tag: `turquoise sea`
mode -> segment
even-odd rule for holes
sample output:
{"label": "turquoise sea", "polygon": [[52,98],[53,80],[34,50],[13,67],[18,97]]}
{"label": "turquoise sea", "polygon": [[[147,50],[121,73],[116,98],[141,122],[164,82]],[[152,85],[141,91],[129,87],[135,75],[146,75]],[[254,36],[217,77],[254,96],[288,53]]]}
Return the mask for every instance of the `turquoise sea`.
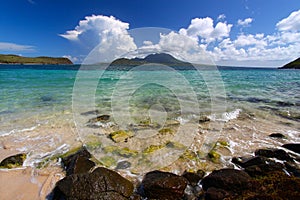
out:
{"label": "turquoise sea", "polygon": [[[113,120],[119,127],[144,122],[154,117],[151,121],[174,120],[184,122],[193,118],[197,119],[207,117],[212,121],[218,121],[225,124],[222,134],[233,133],[227,137],[231,139],[231,153],[242,152],[244,148],[236,146],[243,146],[247,149],[249,144],[256,148],[258,144],[256,138],[262,138],[271,133],[280,132],[289,135],[291,141],[298,141],[300,130],[300,72],[296,70],[285,70],[257,68],[220,67],[216,70],[205,69],[193,70],[138,70],[134,71],[106,70],[95,70],[96,66],[83,67],[78,65],[69,66],[27,65],[0,65],[0,134],[2,138],[11,137],[15,134],[26,134],[37,127],[51,122],[52,129],[56,124],[62,124],[64,120],[69,123],[75,123],[79,129],[87,125],[88,120],[98,115],[108,115],[113,116]],[[200,127],[200,132],[205,133],[215,129],[206,129]],[[90,129],[95,133],[95,126],[100,128],[104,125],[99,123]],[[48,137],[52,130],[47,130]],[[268,140],[261,143],[268,144]],[[253,138],[252,144],[249,138]]]}
{"label": "turquoise sea", "polygon": [[[72,109],[72,96],[74,83],[80,66],[46,66],[28,65],[24,66],[20,65],[0,65],[0,111],[1,121],[12,120],[22,113],[32,115]],[[300,73],[296,70],[284,70],[272,69],[220,67],[218,71],[223,82],[217,84],[224,84],[225,96],[228,107],[234,106],[238,108],[245,106],[273,111],[290,112],[290,118],[294,120],[299,120],[300,110]],[[123,81],[121,76],[125,73],[121,71],[107,71],[100,77],[95,77],[95,71],[91,70],[87,70],[85,76],[89,77],[94,77],[96,81],[100,80],[96,92],[96,104],[100,106],[109,105],[113,91],[119,89],[116,86],[119,80]],[[176,71],[185,77],[195,92],[199,101],[200,108],[205,108],[201,105],[209,105],[210,97],[207,86],[202,74],[197,71],[187,70]],[[164,93],[170,93],[169,89],[165,87],[161,87],[153,81],[154,84],[144,84],[139,88],[135,88],[135,92],[141,94],[135,94],[134,98],[150,105],[156,103],[150,101],[159,101],[164,102]],[[156,74],[152,71],[140,71],[139,74],[148,74],[151,79],[151,75],[156,79],[159,75],[164,78],[164,72],[159,72]],[[170,106],[167,101],[173,96],[168,94],[165,104],[166,107]],[[170,84],[176,85],[181,83],[175,82]],[[210,70],[202,72],[209,74]]]}

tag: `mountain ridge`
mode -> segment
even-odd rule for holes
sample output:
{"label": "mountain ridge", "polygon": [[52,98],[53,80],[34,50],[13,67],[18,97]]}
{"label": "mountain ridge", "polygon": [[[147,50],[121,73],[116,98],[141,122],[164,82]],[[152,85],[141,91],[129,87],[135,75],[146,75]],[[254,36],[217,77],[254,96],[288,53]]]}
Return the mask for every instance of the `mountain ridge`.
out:
{"label": "mountain ridge", "polygon": [[113,61],[109,66],[110,68],[117,67],[123,66],[123,68],[131,68],[139,65],[155,63],[156,64],[161,64],[166,65],[172,67],[177,67],[194,68],[192,64],[191,63],[182,61],[175,58],[171,55],[166,53],[156,53],[154,54],[150,54],[148,55],[144,58],[134,58],[130,59],[126,58],[120,58]]}

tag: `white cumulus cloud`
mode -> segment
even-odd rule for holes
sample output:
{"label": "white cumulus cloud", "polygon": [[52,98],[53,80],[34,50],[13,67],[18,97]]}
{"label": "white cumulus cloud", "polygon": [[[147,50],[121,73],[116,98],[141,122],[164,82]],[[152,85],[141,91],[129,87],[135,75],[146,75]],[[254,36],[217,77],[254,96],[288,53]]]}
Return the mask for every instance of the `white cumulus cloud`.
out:
{"label": "white cumulus cloud", "polygon": [[291,13],[288,17],[283,19],[276,24],[276,28],[277,27],[279,31],[300,31],[300,10],[299,10]]}
{"label": "white cumulus cloud", "polygon": [[253,19],[251,18],[247,18],[243,20],[239,19],[237,23],[239,26],[246,27],[250,25],[253,21]]}
{"label": "white cumulus cloud", "polygon": [[117,57],[127,52],[128,51],[136,49],[136,46],[134,42],[132,37],[128,34],[129,24],[121,21],[112,16],[108,17],[109,16],[98,15],[86,16],[85,19],[80,21],[78,26],[76,26],[74,30],[70,30],[63,34],[59,35],[71,41],[76,41],[82,44],[83,43],[91,48],[97,47],[99,51],[103,56],[104,53],[107,57],[108,61]]}
{"label": "white cumulus cloud", "polygon": [[216,26],[214,28],[213,19],[212,19],[208,17],[205,18],[195,18],[191,20],[191,23],[187,29],[182,28],[179,32],[181,34],[196,38],[200,37],[201,40],[205,42],[209,43],[213,41],[223,39],[221,38],[229,36],[232,25],[233,24],[228,24],[225,22],[218,22]]}

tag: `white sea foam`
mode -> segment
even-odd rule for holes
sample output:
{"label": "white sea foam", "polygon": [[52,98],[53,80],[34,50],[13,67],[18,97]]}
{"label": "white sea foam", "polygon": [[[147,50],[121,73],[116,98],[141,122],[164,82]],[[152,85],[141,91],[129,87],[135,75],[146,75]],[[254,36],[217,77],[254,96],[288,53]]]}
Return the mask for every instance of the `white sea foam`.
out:
{"label": "white sea foam", "polygon": [[28,154],[26,160],[24,162],[23,166],[26,166],[35,167],[37,163],[39,163],[43,161],[47,158],[50,158],[55,155],[62,154],[66,153],[69,149],[70,146],[67,144],[62,144],[62,145],[56,148],[55,150],[47,152],[41,152],[33,151]]}
{"label": "white sea foam", "polygon": [[296,143],[300,142],[300,132],[292,130],[287,130],[286,133],[288,136],[288,138],[292,141],[290,142]]}
{"label": "white sea foam", "polygon": [[237,118],[242,110],[241,109],[237,109],[231,112],[226,112],[221,114],[223,115],[219,116],[215,114],[212,114],[208,116],[209,119],[213,121],[218,121],[227,122],[229,121]]}
{"label": "white sea foam", "polygon": [[21,130],[15,129],[14,129],[8,132],[2,132],[1,130],[0,134],[0,138],[2,136],[7,136],[13,134],[24,132],[28,131],[32,131],[41,125],[39,124],[37,125],[29,128],[19,129]]}

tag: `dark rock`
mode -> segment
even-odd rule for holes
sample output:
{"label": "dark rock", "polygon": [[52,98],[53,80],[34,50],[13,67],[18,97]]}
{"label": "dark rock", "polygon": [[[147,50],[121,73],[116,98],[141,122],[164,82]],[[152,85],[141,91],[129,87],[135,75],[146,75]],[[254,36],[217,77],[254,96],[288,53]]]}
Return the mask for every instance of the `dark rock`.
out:
{"label": "dark rock", "polygon": [[207,176],[201,181],[203,189],[207,192],[208,188],[213,187],[221,189],[228,191],[237,191],[249,188],[250,186],[251,177],[245,172],[243,171],[232,169],[223,169],[219,170],[216,170]]}
{"label": "dark rock", "polygon": [[93,111],[89,111],[82,113],[80,114],[86,116],[89,115],[95,115],[99,114],[99,110],[91,110]]}
{"label": "dark rock", "polygon": [[67,175],[70,175],[76,173],[83,173],[88,172],[91,168],[95,166],[95,163],[89,160],[90,157],[91,159],[91,154],[89,153],[85,147],[83,147],[75,153],[62,159],[62,161],[67,173]]}
{"label": "dark rock", "polygon": [[72,174],[76,174],[85,173],[87,172],[96,165],[94,162],[85,157],[81,156],[76,156],[66,168],[66,174],[67,176]]}
{"label": "dark rock", "polygon": [[221,200],[225,198],[230,196],[228,192],[222,189],[211,187],[205,192],[205,200]]}
{"label": "dark rock", "polygon": [[132,194],[134,195],[131,195],[129,199],[132,200],[142,200],[142,197],[141,196],[137,194]]}
{"label": "dark rock", "polygon": [[269,174],[270,173],[277,172],[275,171],[283,172],[283,171],[285,168],[283,164],[269,160],[269,161],[263,164],[253,165],[246,167],[245,170],[251,177],[261,176],[265,176]]}
{"label": "dark rock", "polygon": [[259,149],[255,151],[255,155],[257,156],[261,156],[269,158],[276,158],[280,160],[292,161],[294,159],[290,157],[288,153],[281,149]]}
{"label": "dark rock", "polygon": [[184,172],[182,175],[183,177],[187,179],[189,184],[192,186],[196,186],[203,177],[204,177],[205,173],[204,171],[200,170],[198,170],[197,173],[188,172]]}
{"label": "dark rock", "polygon": [[89,120],[88,123],[103,122],[107,122],[110,118],[110,116],[108,115],[101,115],[99,116],[98,116]]}
{"label": "dark rock", "polygon": [[10,169],[12,168],[21,167],[26,158],[26,154],[20,153],[22,154],[18,154],[11,156],[10,156],[1,161],[0,166],[0,168],[6,168]]}
{"label": "dark rock", "polygon": [[131,163],[127,161],[121,161],[120,163],[119,161],[116,167],[116,169],[126,169],[131,167]]}
{"label": "dark rock", "polygon": [[287,137],[280,133],[273,133],[269,135],[269,137],[276,138],[284,139]]}
{"label": "dark rock", "polygon": [[210,120],[211,119],[206,116],[201,116],[199,120],[199,123],[209,122]]}
{"label": "dark rock", "polygon": [[300,143],[288,143],[290,144],[285,144],[281,146],[283,147],[290,150],[295,152],[299,154],[300,154]]}
{"label": "dark rock", "polygon": [[286,168],[289,173],[296,177],[300,177],[300,169],[298,165],[293,162],[286,162],[284,163]]}
{"label": "dark rock", "polygon": [[263,157],[257,156],[253,157],[236,157],[232,158],[232,163],[236,164],[244,168],[255,165],[265,164],[268,159]]}
{"label": "dark rock", "polygon": [[106,199],[113,200],[117,200],[128,199],[133,193],[134,186],[131,182],[121,176],[117,173],[111,170],[105,168],[99,167],[91,173],[75,174],[68,176],[57,182],[56,186],[54,190],[53,200],[67,199],[78,200],[97,200],[101,199],[106,200]]}
{"label": "dark rock", "polygon": [[174,200],[182,198],[184,194],[184,191],[187,185],[187,181],[185,178],[171,173],[159,171],[153,171],[148,173],[144,176],[144,177],[142,182],[138,190],[139,193],[144,197],[150,198],[151,199],[155,199]]}

